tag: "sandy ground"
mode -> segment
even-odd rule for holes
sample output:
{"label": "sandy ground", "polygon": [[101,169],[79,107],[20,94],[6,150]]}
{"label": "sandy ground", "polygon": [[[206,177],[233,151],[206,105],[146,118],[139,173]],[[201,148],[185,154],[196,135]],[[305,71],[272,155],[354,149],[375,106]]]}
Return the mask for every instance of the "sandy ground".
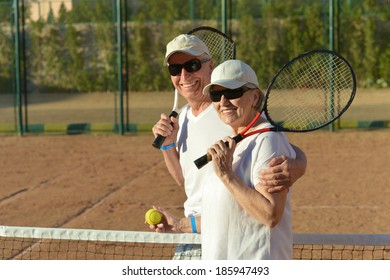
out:
{"label": "sandy ground", "polygon": [[[126,230],[149,230],[144,224],[144,213],[153,204],[159,204],[171,210],[179,215],[183,213],[184,192],[174,182],[166,170],[160,151],[153,149],[150,145],[153,139],[152,134],[133,136],[106,135],[44,136],[0,136],[0,225],[82,228]],[[303,134],[287,134],[291,142],[303,149],[308,157],[308,165],[306,173],[293,187],[293,229],[295,233],[390,233],[390,181],[389,177],[390,155],[389,143],[390,130],[359,131],[346,130],[335,132],[322,131]]]}

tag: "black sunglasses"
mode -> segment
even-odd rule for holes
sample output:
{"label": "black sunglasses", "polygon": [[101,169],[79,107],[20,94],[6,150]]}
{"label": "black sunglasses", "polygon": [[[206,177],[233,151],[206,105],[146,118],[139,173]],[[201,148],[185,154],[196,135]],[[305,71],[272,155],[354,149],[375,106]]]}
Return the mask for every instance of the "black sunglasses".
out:
{"label": "black sunglasses", "polygon": [[239,88],[233,89],[226,89],[215,91],[217,90],[210,89],[210,98],[212,101],[213,102],[218,102],[221,100],[222,96],[222,95],[229,100],[240,98],[245,92],[252,89],[244,86]]}
{"label": "black sunglasses", "polygon": [[171,76],[180,76],[183,68],[188,72],[190,73],[199,71],[201,69],[202,63],[206,62],[212,59],[209,58],[201,60],[197,59],[195,59],[191,60],[183,64],[172,64],[168,66],[168,69]]}

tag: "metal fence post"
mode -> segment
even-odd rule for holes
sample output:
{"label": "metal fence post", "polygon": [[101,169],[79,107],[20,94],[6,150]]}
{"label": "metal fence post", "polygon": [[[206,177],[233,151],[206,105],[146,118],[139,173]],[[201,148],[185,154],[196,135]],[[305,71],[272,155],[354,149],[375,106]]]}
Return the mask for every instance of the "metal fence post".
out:
{"label": "metal fence post", "polygon": [[[334,0],[329,0],[329,49],[333,51],[334,49],[334,8],[333,3],[334,5]],[[329,130],[332,131],[334,131],[334,126],[333,121],[329,126]]]}
{"label": "metal fence post", "polygon": [[17,127],[18,133],[21,137],[22,136],[24,132],[22,117],[22,106],[21,87],[20,54],[20,50],[19,45],[20,45],[19,10],[19,0],[14,0],[13,5],[14,3],[14,14],[15,36],[15,84],[16,88],[17,110]]}
{"label": "metal fence post", "polygon": [[124,109],[122,79],[122,13],[121,0],[117,0],[116,2],[117,8],[117,44],[118,66],[118,80],[119,102],[119,132],[122,136],[124,133]]}

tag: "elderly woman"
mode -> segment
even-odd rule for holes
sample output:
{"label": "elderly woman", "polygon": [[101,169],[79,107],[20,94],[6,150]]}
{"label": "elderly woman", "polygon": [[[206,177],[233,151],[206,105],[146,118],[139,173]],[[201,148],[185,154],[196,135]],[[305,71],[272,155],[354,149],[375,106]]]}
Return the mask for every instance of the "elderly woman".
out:
{"label": "elderly woman", "polygon": [[[229,137],[219,141],[209,148],[208,152],[212,157],[214,171],[203,187],[202,196],[202,215],[180,218],[175,216],[165,209],[155,206],[156,209],[163,213],[163,220],[160,224],[150,227],[158,232],[197,232],[202,234],[202,259],[292,259],[292,242],[290,196],[288,187],[277,193],[268,192],[268,187],[261,185],[258,176],[260,171],[267,168],[267,164],[274,158],[280,155],[284,155],[290,158],[295,158],[295,152],[282,132],[266,132],[247,137],[237,144]],[[254,71],[244,62],[237,60],[228,60],[216,67],[211,76],[211,83],[204,88],[203,93],[209,96],[220,119],[232,128],[232,135],[237,134],[252,121],[260,109],[263,96]],[[271,125],[261,116],[249,131],[264,128]]]}
{"label": "elderly woman", "polygon": [[[202,233],[202,259],[292,259],[292,240],[290,195],[288,188],[278,193],[269,193],[267,188],[261,185],[256,175],[261,170],[267,168],[267,163],[273,158],[279,155],[286,155],[291,158],[295,158],[295,153],[284,134],[280,132],[268,132],[249,136],[237,144],[232,138],[228,137],[216,143],[207,150],[212,157],[213,166],[216,176],[211,177],[203,192],[201,225]],[[255,73],[250,66],[239,60],[230,60],[221,64],[213,71],[210,84],[204,88],[203,93],[209,95],[221,120],[232,128],[234,136],[249,124],[259,111],[263,96]],[[261,116],[249,131],[260,129],[271,125]]]}

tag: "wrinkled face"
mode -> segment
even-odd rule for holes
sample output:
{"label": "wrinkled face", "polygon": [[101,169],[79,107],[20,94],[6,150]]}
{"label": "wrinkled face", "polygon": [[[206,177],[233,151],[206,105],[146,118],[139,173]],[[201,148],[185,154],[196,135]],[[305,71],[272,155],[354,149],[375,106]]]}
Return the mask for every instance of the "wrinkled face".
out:
{"label": "wrinkled face", "polygon": [[[239,94],[232,94],[232,90],[227,89],[221,86],[215,85],[212,88],[212,92],[210,95],[214,94],[220,96],[220,100],[212,103],[219,116],[222,121],[227,124],[231,126],[233,129],[238,130],[247,125],[254,117],[257,112],[256,106],[260,97],[258,89],[247,89],[240,97]],[[224,94],[226,90],[226,97]]]}
{"label": "wrinkled face", "polygon": [[[212,63],[210,60],[206,61],[208,57],[205,55],[195,57],[185,53],[179,52],[170,56],[168,62],[169,65],[181,65],[186,64],[181,70],[180,74],[176,76],[171,76],[171,81],[175,87],[186,100],[203,100],[208,98],[203,94],[203,89],[206,85],[210,83],[211,74],[212,70]],[[201,60],[200,66],[201,65],[200,69],[196,71],[192,71],[198,68],[196,64],[190,62],[195,59]],[[186,68],[189,70],[188,72]]]}

